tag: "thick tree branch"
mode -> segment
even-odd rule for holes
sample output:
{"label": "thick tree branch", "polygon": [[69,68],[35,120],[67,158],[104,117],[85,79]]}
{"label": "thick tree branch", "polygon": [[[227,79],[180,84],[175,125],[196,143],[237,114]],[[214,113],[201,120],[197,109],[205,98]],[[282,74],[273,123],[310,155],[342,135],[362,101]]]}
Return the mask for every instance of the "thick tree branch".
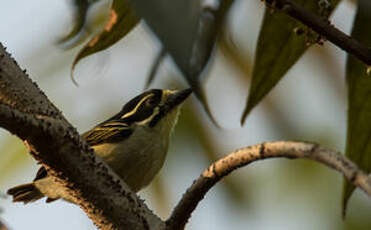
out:
{"label": "thick tree branch", "polygon": [[323,164],[340,172],[351,182],[356,186],[360,188],[364,191],[371,197],[371,177],[363,172],[351,161],[341,154],[330,149],[324,148],[316,144],[301,142],[280,141],[282,142],[276,142],[264,143],[257,145],[240,149],[226,156],[212,164],[209,168],[205,170],[187,191],[174,209],[170,218],[166,221],[167,229],[183,229],[195,208],[209,190],[221,179],[233,171],[250,163],[260,160],[270,158],[285,158],[292,159],[305,158],[313,160]]}
{"label": "thick tree branch", "polygon": [[314,31],[350,54],[356,57],[370,67],[371,63],[371,49],[349,36],[333,26],[328,20],[313,13],[304,7],[299,5],[295,3],[291,0],[265,0],[266,5],[282,11],[299,21],[310,28]]}
{"label": "thick tree branch", "polygon": [[16,62],[6,53],[0,42],[0,125],[26,142],[33,156],[45,166],[49,174],[55,177],[56,181],[66,188],[66,192],[74,202],[81,207],[99,228],[104,229],[161,229],[163,222],[148,209],[145,205],[109,167],[99,158],[95,154],[56,108],[18,66]]}

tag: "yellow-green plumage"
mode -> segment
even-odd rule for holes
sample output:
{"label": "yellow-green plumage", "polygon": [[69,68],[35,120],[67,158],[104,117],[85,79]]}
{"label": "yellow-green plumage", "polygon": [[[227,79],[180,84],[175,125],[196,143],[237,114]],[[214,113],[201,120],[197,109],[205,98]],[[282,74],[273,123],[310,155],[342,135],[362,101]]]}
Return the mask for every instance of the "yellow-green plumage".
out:
{"label": "yellow-green plumage", "polygon": [[[92,147],[98,155],[127,183],[135,193],[145,186],[149,184],[162,167],[168,150],[170,135],[175,125],[179,112],[179,108],[176,108],[168,115],[159,122],[161,123],[152,128],[155,130],[147,130],[149,129],[153,129],[146,126],[138,126],[135,130],[126,140],[119,144],[106,143],[94,146]],[[128,141],[133,144],[128,145]]]}
{"label": "yellow-green plumage", "polygon": [[[102,158],[128,185],[135,192],[148,185],[163,166],[168,149],[170,136],[173,130],[178,118],[181,103],[186,99],[192,90],[175,91],[165,90],[150,90],[134,98],[123,107],[122,111],[106,121],[98,125],[91,130],[81,135],[94,150],[96,154]],[[37,174],[34,182],[14,187],[8,190],[8,194],[13,195],[13,201],[26,203],[35,201],[45,196],[48,197],[47,202],[62,198],[66,200],[70,200],[64,188],[57,185],[52,177],[47,175],[45,169],[41,168]]]}

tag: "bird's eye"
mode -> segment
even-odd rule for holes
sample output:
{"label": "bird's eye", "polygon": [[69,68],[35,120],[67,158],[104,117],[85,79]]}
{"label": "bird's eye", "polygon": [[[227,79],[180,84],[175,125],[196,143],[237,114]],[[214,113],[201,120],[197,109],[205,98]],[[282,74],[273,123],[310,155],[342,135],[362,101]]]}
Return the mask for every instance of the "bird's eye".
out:
{"label": "bird's eye", "polygon": [[150,107],[152,107],[156,105],[156,100],[152,97],[150,98],[146,101],[146,105]]}

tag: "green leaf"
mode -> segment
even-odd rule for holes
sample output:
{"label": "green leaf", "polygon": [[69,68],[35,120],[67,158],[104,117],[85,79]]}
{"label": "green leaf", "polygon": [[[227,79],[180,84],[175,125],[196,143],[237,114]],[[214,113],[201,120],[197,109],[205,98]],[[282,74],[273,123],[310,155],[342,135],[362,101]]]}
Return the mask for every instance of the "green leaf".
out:
{"label": "green leaf", "polygon": [[[256,52],[255,62],[249,95],[246,106],[241,119],[241,124],[243,124],[247,116],[251,111],[270,91],[296,62],[307,49],[310,44],[317,42],[319,37],[304,25],[282,12],[272,12],[272,9],[267,8],[265,12],[263,23],[259,36]],[[301,5],[323,17],[328,17],[339,1],[340,0],[328,0],[330,6],[319,6],[319,1],[315,0],[296,0],[295,2]]]}
{"label": "green leaf", "polygon": [[[353,161],[363,170],[367,172],[371,172],[371,76],[367,74],[367,66],[353,56],[348,55],[346,74],[347,75],[348,97],[348,123],[346,151],[346,155]],[[353,37],[365,45],[371,47],[371,32],[370,28],[371,18],[371,1],[367,0],[359,0],[357,13],[352,32],[352,37]],[[350,182],[345,181],[343,191],[343,216],[345,217],[347,203],[355,188]]]}
{"label": "green leaf", "polygon": [[199,25],[199,20],[201,12],[201,5],[199,0],[175,0],[171,1],[165,0],[130,0],[138,13],[145,21],[151,29],[161,41],[166,51],[169,52],[172,57],[180,69],[187,74],[191,71],[193,66],[190,66],[190,61],[192,54],[193,44],[196,38]]}
{"label": "green leaf", "polygon": [[83,41],[83,37],[84,37],[81,32],[82,32],[85,26],[87,18],[87,13],[89,9],[92,5],[101,0],[73,0],[72,2],[74,14],[74,24],[71,31],[66,35],[57,41],[57,43],[62,44],[64,44],[76,38],[78,38],[76,42],[75,40],[72,44],[67,45],[66,48],[71,48],[80,42]]}
{"label": "green leaf", "polygon": [[[96,53],[109,47],[115,43],[126,35],[136,26],[140,19],[136,15],[130,3],[126,0],[114,0],[111,9],[110,13],[110,17],[103,31],[99,34],[92,38],[80,51],[74,61],[72,65],[71,74],[73,80],[73,71],[77,63],[83,58],[92,54]],[[74,81],[75,85],[77,83]]]}
{"label": "green leaf", "polygon": [[73,1],[74,9],[74,21],[75,23],[71,31],[65,36],[58,41],[58,43],[64,43],[68,41],[78,35],[82,30],[86,21],[87,13],[88,10],[90,5],[88,0],[75,0]]}
{"label": "green leaf", "polygon": [[216,37],[224,18],[228,11],[234,0],[221,0],[219,9],[204,8],[200,0],[131,0],[135,8],[162,43],[163,47],[170,55],[183,74],[188,83],[192,88],[196,96],[201,102],[210,118],[216,123],[212,116],[207,104],[206,96],[202,87],[201,75],[210,58],[214,45]]}

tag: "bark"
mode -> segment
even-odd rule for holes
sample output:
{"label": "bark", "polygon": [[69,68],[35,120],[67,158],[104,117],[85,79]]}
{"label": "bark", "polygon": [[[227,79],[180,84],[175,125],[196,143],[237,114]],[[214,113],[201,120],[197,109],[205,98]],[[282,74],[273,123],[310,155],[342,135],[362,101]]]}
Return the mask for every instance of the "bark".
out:
{"label": "bark", "polygon": [[56,181],[65,187],[68,193],[72,197],[74,202],[79,205],[100,229],[159,229],[163,226],[163,222],[149,210],[145,204],[128,187],[101,159],[97,157],[89,146],[85,143],[76,130],[63,116],[61,112],[51,103],[45,95],[9,55],[0,42],[0,126],[22,139],[27,145],[32,155],[47,169],[49,174],[55,177]]}
{"label": "bark", "polygon": [[351,161],[341,154],[333,150],[322,147],[316,144],[303,142],[281,141],[279,142],[273,142],[265,143],[240,149],[227,155],[214,163],[210,167],[206,169],[187,191],[174,209],[172,214],[166,222],[168,230],[173,229],[183,229],[188,221],[191,215],[199,203],[210,189],[225,176],[237,169],[256,161],[271,158],[282,158],[295,159],[306,158],[323,164],[342,173],[351,183],[360,188],[371,198],[371,177],[362,171]]}

